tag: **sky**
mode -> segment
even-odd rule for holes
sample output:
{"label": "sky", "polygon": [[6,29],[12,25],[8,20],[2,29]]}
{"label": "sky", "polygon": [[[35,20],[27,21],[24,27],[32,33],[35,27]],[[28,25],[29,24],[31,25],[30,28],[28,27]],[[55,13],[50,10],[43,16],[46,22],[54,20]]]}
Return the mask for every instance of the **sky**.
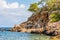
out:
{"label": "sky", "polygon": [[41,0],[0,0],[0,27],[14,27],[15,24],[19,24],[27,20],[28,18],[29,17],[33,14],[27,10],[29,8],[30,4],[40,1]]}

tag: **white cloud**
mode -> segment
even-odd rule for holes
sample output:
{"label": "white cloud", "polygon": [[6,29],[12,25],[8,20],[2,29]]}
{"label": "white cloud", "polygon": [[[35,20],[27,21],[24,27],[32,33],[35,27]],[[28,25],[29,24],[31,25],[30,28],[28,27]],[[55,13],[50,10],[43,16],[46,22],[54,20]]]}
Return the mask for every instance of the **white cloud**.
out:
{"label": "white cloud", "polygon": [[8,8],[7,3],[5,0],[0,0],[0,9],[1,7],[4,8]]}
{"label": "white cloud", "polygon": [[29,16],[30,18],[31,14],[31,13],[25,10],[21,9],[17,8],[19,9],[0,9],[0,27],[1,25],[4,26],[8,26],[9,24],[10,27],[15,25],[13,24],[20,24],[22,22],[26,21]]}
{"label": "white cloud", "polygon": [[26,5],[22,4],[21,3],[20,8],[25,8],[25,6]]}
{"label": "white cloud", "polygon": [[19,8],[19,4],[16,2],[13,3],[8,5],[10,9],[11,8]]}
{"label": "white cloud", "polygon": [[[0,0],[0,24],[1,28],[3,26],[13,26],[15,23],[18,24],[21,22],[28,20],[26,19],[31,15],[27,13],[30,13],[26,11],[28,9],[23,9],[26,7],[25,4],[20,4],[20,6],[18,2],[9,3],[8,4],[6,0]],[[21,8],[22,8],[22,9],[21,10]],[[2,25],[2,26],[1,27],[1,25]]]}
{"label": "white cloud", "polygon": [[0,0],[0,8],[25,8],[25,6],[26,5],[22,4],[20,6],[18,2],[9,3],[11,4],[7,3],[7,1],[5,0]]}

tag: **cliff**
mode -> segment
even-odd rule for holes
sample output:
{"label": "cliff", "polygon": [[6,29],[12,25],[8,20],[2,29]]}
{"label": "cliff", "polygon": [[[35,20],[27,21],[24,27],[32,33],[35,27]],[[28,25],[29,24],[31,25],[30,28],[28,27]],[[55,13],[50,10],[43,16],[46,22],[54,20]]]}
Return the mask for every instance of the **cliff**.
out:
{"label": "cliff", "polygon": [[[11,29],[11,31],[23,32],[36,33],[42,33],[50,35],[60,35],[60,1],[58,0],[59,1],[55,0],[56,1],[52,0],[51,1],[45,0],[46,1],[41,0],[41,2],[31,4],[28,10],[31,12],[33,12],[32,16],[28,18],[28,20],[27,21],[22,23],[18,25],[15,25],[14,28]],[[41,3],[42,7],[38,7]],[[44,4],[43,6],[44,3],[42,2],[46,2],[45,6]],[[42,5],[42,3],[43,3],[43,4]]]}
{"label": "cliff", "polygon": [[14,28],[11,29],[11,31],[19,32],[23,32],[36,33],[44,33],[50,35],[60,35],[60,28],[59,30],[60,26],[60,21],[54,22],[53,23],[49,22],[48,14],[49,16],[48,12],[49,13],[48,11],[43,11],[37,14],[34,14],[30,17],[29,17],[27,21],[22,23],[18,25],[15,25]]}
{"label": "cliff", "polygon": [[18,25],[15,25],[14,28],[11,29],[11,31],[15,31],[24,32],[31,32],[29,33],[35,32],[42,33],[44,31],[45,25],[46,25],[48,21],[47,14],[49,12],[45,11],[43,12],[42,12],[38,14],[34,15],[34,14],[30,17],[29,17],[27,21],[22,23]]}
{"label": "cliff", "polygon": [[46,27],[46,34],[58,35],[60,35],[60,21],[52,23],[48,23],[48,25]]}

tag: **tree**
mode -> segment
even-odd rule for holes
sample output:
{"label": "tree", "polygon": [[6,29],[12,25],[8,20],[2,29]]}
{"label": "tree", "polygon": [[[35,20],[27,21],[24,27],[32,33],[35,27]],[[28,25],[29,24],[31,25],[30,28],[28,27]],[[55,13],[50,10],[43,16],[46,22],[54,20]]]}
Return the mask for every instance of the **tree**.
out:
{"label": "tree", "polygon": [[38,9],[38,4],[36,3],[32,4],[31,4],[29,9],[28,10],[32,12],[36,12]]}
{"label": "tree", "polygon": [[[53,11],[60,10],[60,0],[41,0],[40,2],[31,4],[29,10],[30,11],[35,13],[33,14],[37,13],[37,14],[44,11],[48,11],[48,16],[47,19],[49,16],[50,20],[48,21],[52,22],[55,22],[60,20],[60,12],[56,12],[52,13]],[[42,7],[37,7],[40,5],[42,5]],[[45,5],[42,4],[46,3],[45,4]]]}
{"label": "tree", "polygon": [[56,11],[58,12],[52,12],[49,17],[50,21],[48,22],[56,22],[60,20],[60,12]]}
{"label": "tree", "polygon": [[51,10],[55,10],[60,9],[60,0],[47,0],[46,3],[46,4],[49,8],[48,7],[49,11]]}
{"label": "tree", "polygon": [[36,12],[35,13],[40,11],[42,9],[38,7],[41,3],[42,5],[42,2],[45,0],[42,0],[37,3],[35,3],[31,4],[28,10],[32,12]]}

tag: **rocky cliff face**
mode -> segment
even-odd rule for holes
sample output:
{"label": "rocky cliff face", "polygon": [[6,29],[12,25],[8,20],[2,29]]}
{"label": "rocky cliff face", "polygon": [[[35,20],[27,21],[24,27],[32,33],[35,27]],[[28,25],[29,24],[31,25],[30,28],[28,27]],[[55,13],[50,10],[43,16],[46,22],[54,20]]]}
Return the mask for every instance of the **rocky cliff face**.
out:
{"label": "rocky cliff face", "polygon": [[48,23],[48,25],[46,27],[46,34],[58,35],[60,35],[60,21],[52,23]]}
{"label": "rocky cliff face", "polygon": [[56,35],[60,34],[60,28],[59,30],[60,26],[60,21],[52,23],[48,22],[49,20],[48,15],[48,11],[42,11],[42,12],[35,15],[33,15],[30,17],[29,17],[27,21],[22,23],[18,25],[15,25],[14,28],[11,29],[11,31],[24,32],[37,33],[44,33],[45,32],[47,34]]}
{"label": "rocky cliff face", "polygon": [[[48,15],[47,14],[49,13],[47,11],[44,11],[35,15],[33,15],[32,16],[28,18],[28,20],[26,22],[24,22],[18,25],[15,25],[14,28],[11,29],[11,31],[27,32],[27,29],[29,32],[38,32],[38,33],[41,33],[46,29],[44,29],[48,21],[48,17],[47,17]],[[29,30],[28,29],[29,29]],[[31,29],[31,30],[30,29]],[[23,31],[24,30],[24,31]],[[30,31],[29,30],[30,30]]]}

